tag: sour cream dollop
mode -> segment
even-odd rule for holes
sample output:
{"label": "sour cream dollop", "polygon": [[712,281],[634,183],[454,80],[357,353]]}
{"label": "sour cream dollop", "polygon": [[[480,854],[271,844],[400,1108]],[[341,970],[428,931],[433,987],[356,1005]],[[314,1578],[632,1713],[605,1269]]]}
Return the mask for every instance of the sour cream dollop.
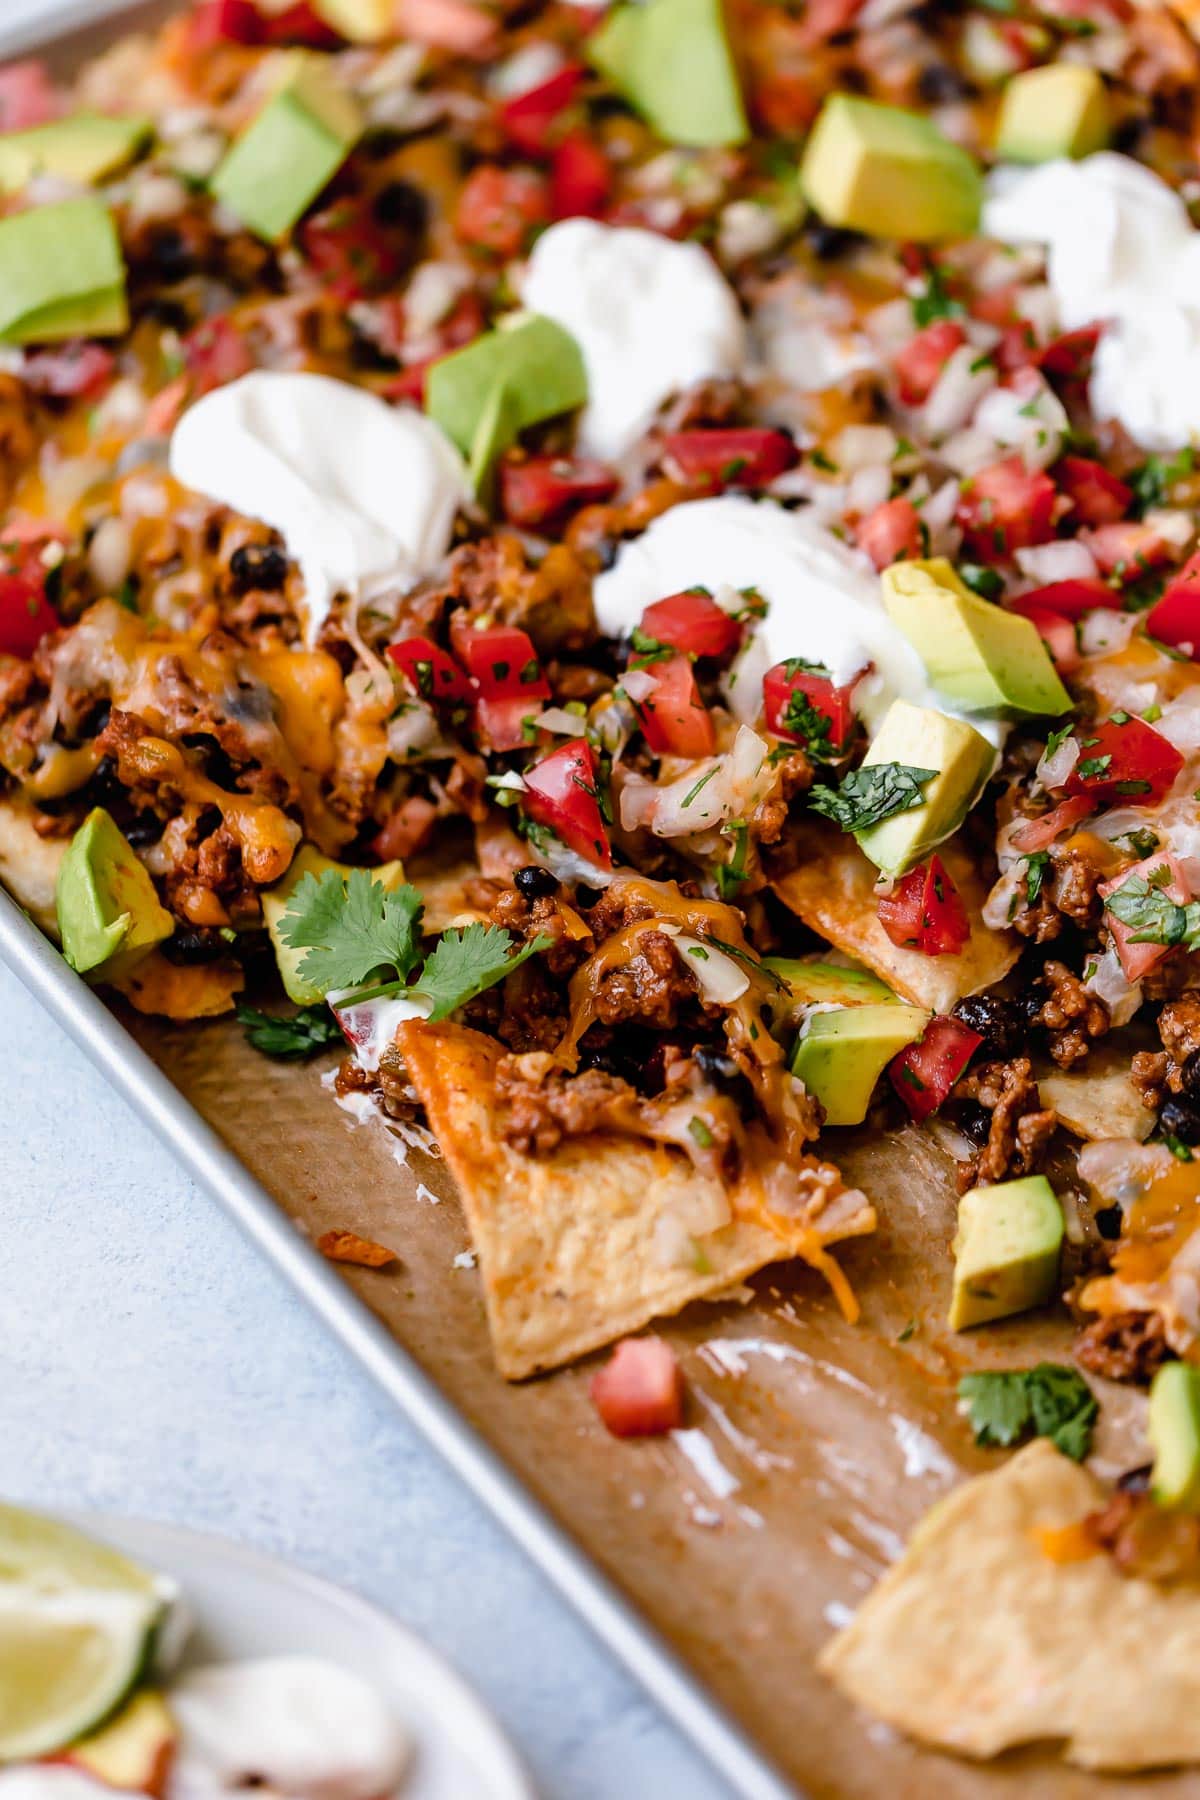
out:
{"label": "sour cream dollop", "polygon": [[181,1746],[172,1777],[169,1800],[208,1800],[241,1789],[252,1775],[274,1793],[302,1800],[383,1800],[397,1791],[410,1758],[409,1737],[374,1689],[357,1676],[325,1660],[296,1655],[202,1668],[182,1675],[171,1687],[170,1706],[180,1728]]}
{"label": "sour cream dollop", "polygon": [[1064,330],[1103,323],[1090,386],[1091,407],[1099,419],[1119,421],[1136,441],[1150,449],[1170,450],[1200,437],[1200,239],[1178,194],[1147,167],[1119,154],[1105,152],[1077,161],[1059,159],[1027,172],[1001,170],[994,179],[982,222],[987,235],[1012,244],[1036,243],[1046,246],[1048,279]]}
{"label": "sour cream dollop", "polygon": [[0,1771],[0,1795],[3,1800],[104,1800],[105,1795],[111,1800],[112,1789],[74,1770],[64,1767],[32,1765]]}
{"label": "sour cream dollop", "polygon": [[587,452],[612,461],[624,454],[649,427],[663,401],[704,379],[739,373],[746,354],[746,331],[737,298],[709,255],[698,244],[677,242],[650,231],[573,218],[550,227],[536,242],[523,282],[522,297],[528,309],[552,318],[575,338],[584,356],[590,397],[580,420],[580,446]]}
{"label": "sour cream dollop", "polygon": [[353,384],[311,373],[256,371],[213,391],[185,412],[172,434],[170,472],[184,485],[279,531],[304,580],[309,641],[313,640],[339,591],[354,597],[392,585],[407,587],[435,571],[449,546],[455,515],[468,490],[459,454],[435,423],[411,408],[395,408]]}
{"label": "sour cream dollop", "polygon": [[[747,721],[760,710],[762,672],[790,656],[827,666],[835,683],[846,684],[870,664],[873,670],[856,688],[855,707],[872,731],[897,697],[950,714],[958,711],[931,687],[918,653],[887,616],[882,604],[879,579],[864,556],[845,545],[807,512],[787,510],[774,501],[730,495],[680,504],[658,517],[640,537],[623,545],[613,566],[594,585],[595,610],[602,631],[617,638],[631,632],[649,603],[692,586],[757,590],[769,609],[754,633],[753,665],[745,664],[740,677],[752,690],[751,715],[742,712],[735,693],[734,707]],[[992,742],[1000,743],[1004,725],[992,716],[972,714],[969,722]]]}

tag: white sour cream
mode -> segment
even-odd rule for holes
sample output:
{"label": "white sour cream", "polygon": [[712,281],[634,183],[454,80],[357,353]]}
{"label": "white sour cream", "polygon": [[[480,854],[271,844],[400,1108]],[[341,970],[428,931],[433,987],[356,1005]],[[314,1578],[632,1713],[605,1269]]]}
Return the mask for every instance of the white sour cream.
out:
{"label": "white sour cream", "polygon": [[0,1797],[4,1800],[104,1800],[105,1795],[111,1800],[113,1789],[67,1767],[31,1766],[0,1771]]}
{"label": "white sour cream", "polygon": [[[896,697],[950,714],[959,711],[932,689],[917,651],[891,622],[882,605],[879,577],[864,556],[846,546],[807,512],[787,510],[774,501],[727,496],[679,504],[656,519],[640,537],[623,545],[614,564],[594,584],[595,611],[602,631],[618,637],[631,632],[649,603],[694,585],[756,589],[769,607],[758,628],[744,679],[754,686],[754,717],[759,709],[761,673],[793,655],[827,666],[836,684],[846,684],[870,664],[874,667],[855,692],[855,708],[873,731]],[[971,715],[971,723],[992,742],[1000,743],[1003,725],[986,715]]]}
{"label": "white sour cream", "polygon": [[382,1052],[393,1042],[399,1025],[411,1019],[427,1019],[433,1004],[423,996],[412,999],[399,995],[381,997],[356,1004],[331,993],[328,1000],[343,1031],[350,1042],[359,1066],[372,1073],[378,1070]]}
{"label": "white sour cream", "polygon": [[410,1758],[409,1738],[373,1687],[344,1669],[314,1657],[284,1656],[196,1670],[180,1676],[171,1689],[170,1706],[180,1728],[181,1746],[170,1783],[169,1800],[211,1800],[242,1787],[254,1775],[273,1793],[305,1800],[385,1800],[397,1791]]}
{"label": "white sour cream", "polygon": [[1090,403],[1098,419],[1119,421],[1136,441],[1150,449],[1171,450],[1200,437],[1200,233],[1193,230],[1181,198],[1153,172],[1128,157],[1106,152],[1079,161],[1057,160],[1027,172],[999,171],[985,207],[983,225],[987,235],[1012,244],[1034,243],[1047,246],[1048,279],[1064,330],[1104,323],[1090,385]]}
{"label": "white sour cream", "polygon": [[605,459],[619,459],[649,427],[663,402],[705,378],[738,374],[746,353],[746,330],[736,296],[708,254],[698,244],[677,242],[647,230],[609,226],[586,219],[571,219],[552,226],[536,242],[524,279],[521,296],[527,308],[554,319],[576,339],[584,356],[590,397],[580,420],[580,448]]}
{"label": "white sour cream", "polygon": [[345,382],[311,373],[257,371],[211,392],[182,415],[170,442],[170,470],[183,485],[279,530],[303,577],[311,642],[339,591],[354,597],[393,585],[406,588],[435,571],[449,546],[455,515],[467,492],[462,460],[438,426],[412,408],[393,408],[373,394]]}

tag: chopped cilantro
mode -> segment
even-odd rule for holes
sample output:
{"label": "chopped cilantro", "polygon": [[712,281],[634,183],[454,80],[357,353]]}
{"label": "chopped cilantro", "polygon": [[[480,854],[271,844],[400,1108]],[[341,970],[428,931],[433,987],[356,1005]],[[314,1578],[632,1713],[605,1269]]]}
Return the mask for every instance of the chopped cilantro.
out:
{"label": "chopped cilantro", "polygon": [[712,1148],[714,1141],[713,1135],[709,1127],[701,1117],[695,1115],[689,1120],[688,1129],[689,1133],[697,1144],[702,1148]]}
{"label": "chopped cilantro", "polygon": [[301,1008],[293,1016],[274,1016],[246,1004],[237,1004],[236,1015],[251,1046],[265,1055],[282,1060],[299,1060],[309,1058],[331,1045],[343,1043],[343,1034],[335,1017],[322,1003]]}
{"label": "chopped cilantro", "polygon": [[994,569],[981,564],[967,562],[958,564],[958,573],[965,584],[983,598],[994,601],[999,599],[1003,592],[1004,584],[1001,575]]}
{"label": "chopped cilantro", "polygon": [[1105,901],[1105,909],[1129,929],[1130,943],[1149,943],[1167,946],[1183,944],[1191,950],[1200,946],[1200,902],[1178,903],[1163,891],[1171,876],[1166,864],[1160,869],[1151,870],[1149,877],[1131,874]]}
{"label": "chopped cilantro", "polygon": [[925,285],[918,293],[912,296],[911,305],[914,322],[920,329],[938,320],[961,316],[965,310],[962,304],[951,296],[947,288],[943,272],[935,262],[930,262],[927,269]]}
{"label": "chopped cilantro", "polygon": [[1139,515],[1152,508],[1164,505],[1168,501],[1173,484],[1189,476],[1195,469],[1195,452],[1190,446],[1182,449],[1174,456],[1151,455],[1134,473],[1131,479],[1136,509]]}
{"label": "chopped cilantro", "polygon": [[938,771],[891,762],[861,766],[846,775],[838,789],[817,783],[809,792],[808,801],[813,810],[837,823],[843,830],[857,832],[922,804],[922,787],[935,778]]}
{"label": "chopped cilantro", "polygon": [[1099,1407],[1090,1387],[1073,1368],[1043,1362],[1028,1370],[974,1373],[961,1377],[957,1393],[974,1431],[976,1443],[985,1447],[1008,1447],[1029,1436],[1046,1436],[1060,1451],[1079,1462],[1087,1455]]}
{"label": "chopped cilantro", "polygon": [[1026,893],[1027,903],[1031,906],[1035,904],[1043,886],[1045,871],[1050,861],[1049,853],[1043,850],[1032,853],[1026,857]]}

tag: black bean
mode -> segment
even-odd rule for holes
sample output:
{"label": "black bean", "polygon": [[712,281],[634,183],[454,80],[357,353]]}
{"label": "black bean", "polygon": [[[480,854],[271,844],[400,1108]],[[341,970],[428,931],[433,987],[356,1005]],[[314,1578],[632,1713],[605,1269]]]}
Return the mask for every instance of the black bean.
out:
{"label": "black bean", "polygon": [[1123,1213],[1119,1205],[1113,1204],[1097,1210],[1094,1214],[1094,1220],[1101,1237],[1109,1241],[1117,1239],[1120,1235],[1123,1219]]}
{"label": "black bean", "polygon": [[939,63],[930,63],[923,68],[918,78],[918,91],[920,99],[927,105],[933,106],[953,103],[971,98],[975,91],[971,83],[949,64]]}
{"label": "black bean", "polygon": [[965,997],[954,1007],[955,1016],[984,1039],[979,1054],[1001,1059],[1017,1054],[1021,1047],[1023,1034],[1019,1010],[1013,1003],[999,996],[985,994]]}
{"label": "black bean", "polygon": [[204,928],[195,928],[180,926],[162,946],[163,953],[169,961],[178,965],[192,965],[212,963],[225,953],[227,946],[217,931]]}
{"label": "black bean", "polygon": [[1139,1495],[1148,1492],[1154,1465],[1146,1463],[1125,1472],[1117,1478],[1116,1485],[1118,1490]]}
{"label": "black bean", "polygon": [[841,257],[863,241],[861,234],[851,230],[827,225],[820,221],[814,221],[807,227],[805,236],[815,256],[821,261],[829,261]]}
{"label": "black bean", "polygon": [[161,225],[153,231],[148,244],[148,259],[156,277],[168,285],[181,281],[193,272],[196,266],[195,255],[182,233],[172,225]]}
{"label": "black bean", "polygon": [[125,835],[131,846],[135,848],[146,847],[156,843],[161,839],[165,827],[164,822],[152,812],[147,811],[136,815],[125,828]]}
{"label": "black bean", "polygon": [[526,865],[515,870],[513,878],[514,884],[521,895],[528,900],[551,896],[557,891],[559,884],[557,879],[550,870],[538,865]]}
{"label": "black bean", "polygon": [[978,1101],[968,1099],[956,1103],[954,1110],[954,1122],[967,1138],[977,1144],[986,1144],[990,1133],[991,1115]]}
{"label": "black bean", "polygon": [[1185,1096],[1169,1095],[1163,1103],[1159,1117],[1159,1127],[1163,1133],[1191,1146],[1200,1144],[1200,1102]]}
{"label": "black bean", "polygon": [[276,591],[283,587],[287,577],[288,561],[285,551],[272,544],[249,544],[237,547],[230,559],[230,573],[236,592],[240,594],[255,590]]}
{"label": "black bean", "polygon": [[1200,1099],[1200,1050],[1196,1050],[1186,1057],[1180,1073],[1184,1093],[1194,1099]]}
{"label": "black bean", "polygon": [[381,227],[399,229],[418,235],[426,229],[429,213],[428,197],[418,188],[409,182],[397,180],[389,183],[377,193],[372,203],[372,212],[375,220]]}

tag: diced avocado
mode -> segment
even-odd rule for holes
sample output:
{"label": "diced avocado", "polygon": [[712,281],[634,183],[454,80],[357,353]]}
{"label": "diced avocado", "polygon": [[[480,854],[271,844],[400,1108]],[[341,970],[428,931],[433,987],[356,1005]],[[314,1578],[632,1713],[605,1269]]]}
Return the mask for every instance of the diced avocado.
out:
{"label": "diced avocado", "polygon": [[102,808],[94,808],[77,831],[62,860],[57,881],[56,906],[64,957],[77,972],[90,974],[93,980],[110,980],[127,972],[150,950],[173,933],[176,921],[160,904],[151,878],[110,815]]}
{"label": "diced avocado", "polygon": [[898,699],[891,705],[864,757],[864,766],[891,763],[938,771],[922,788],[922,804],[855,833],[863,851],[885,875],[900,876],[956,831],[993,771],[996,749],[966,722]]}
{"label": "diced avocado", "polygon": [[984,599],[967,588],[946,558],[895,562],[881,576],[885,610],[921,656],[934,687],[969,711],[989,711],[1011,716],[1051,716],[1071,710],[1071,700],[1032,621]]}
{"label": "diced avocado", "polygon": [[952,1247],[955,1262],[953,1295],[948,1323],[953,1330],[963,1330],[1039,1306],[1053,1299],[1057,1284],[1063,1229],[1061,1205],[1045,1176],[1033,1176],[968,1191],[959,1202],[958,1226]]}
{"label": "diced avocado", "polygon": [[527,427],[581,406],[589,396],[583,356],[574,338],[553,320],[537,314],[520,314],[504,325],[434,363],[426,382],[426,411],[469,459],[477,491],[483,486],[494,459]]}
{"label": "diced avocado", "polygon": [[639,0],[613,8],[587,42],[588,58],[667,143],[697,147],[744,143],[750,134],[736,68],[726,32],[722,0]]}
{"label": "diced avocado", "polygon": [[49,173],[82,184],[100,181],[126,164],[140,151],[152,132],[151,120],[143,117],[110,117],[85,111],[29,129],[0,135],[0,188],[11,192],[21,189],[36,175]]}
{"label": "diced avocado", "polygon": [[380,41],[392,34],[396,12],[395,0],[315,0],[315,10],[320,17],[344,38],[356,43],[372,43]]}
{"label": "diced avocado", "polygon": [[865,969],[845,966],[813,959],[774,958],[764,958],[764,965],[786,984],[790,992],[790,1013],[794,1018],[804,1006],[829,1004],[848,1007],[865,1005],[898,1003],[896,995],[882,981]]}
{"label": "diced avocado", "polygon": [[1155,1502],[1164,1508],[1200,1513],[1200,1369],[1184,1362],[1167,1362],[1156,1372],[1151,1386],[1147,1427],[1154,1454],[1151,1490]]}
{"label": "diced avocado", "polygon": [[1001,159],[1034,164],[1060,157],[1080,158],[1106,148],[1110,138],[1110,116],[1108,98],[1103,79],[1095,68],[1078,64],[1056,62],[1015,74],[1006,84],[1001,100],[995,140],[996,155]]}
{"label": "diced avocado", "polygon": [[115,225],[107,208],[98,199],[80,198],[25,210],[0,220],[0,341],[12,343],[44,342],[80,336],[120,335],[129,324],[125,293],[125,268]]}
{"label": "diced avocado", "polygon": [[134,1795],[159,1793],[177,1741],[176,1727],[162,1694],[153,1689],[139,1688],[130,1700],[97,1731],[76,1741],[60,1755],[64,1765],[79,1769],[105,1787]]}
{"label": "diced avocado", "polygon": [[897,1003],[845,1007],[811,1014],[792,1056],[791,1069],[824,1107],[827,1125],[853,1125],[863,1122],[875,1085],[890,1059],[923,1034],[931,1015],[922,1009]]}
{"label": "diced avocado", "polygon": [[826,100],[805,148],[800,170],[801,184],[812,207],[826,223],[875,236],[923,242],[972,234],[979,224],[983,190],[980,169],[970,154],[947,138],[924,116],[850,95],[835,94]]}
{"label": "diced avocado", "polygon": [[[309,844],[301,844],[284,877],[261,895],[262,910],[284,989],[290,999],[302,1005],[312,1004],[323,999],[323,992],[299,975],[299,965],[308,952],[302,948],[293,948],[283,940],[279,925],[298,885],[307,873],[318,877],[331,868],[348,877],[351,867],[329,859]],[[390,891],[402,884],[404,877],[403,864],[393,860],[370,871],[372,877]]]}
{"label": "diced avocado", "polygon": [[298,51],[287,58],[283,78],[261,110],[224,157],[211,178],[210,189],[251,231],[271,243],[283,239],[340,167],[361,134],[365,122],[356,101],[337,83],[324,58]]}

